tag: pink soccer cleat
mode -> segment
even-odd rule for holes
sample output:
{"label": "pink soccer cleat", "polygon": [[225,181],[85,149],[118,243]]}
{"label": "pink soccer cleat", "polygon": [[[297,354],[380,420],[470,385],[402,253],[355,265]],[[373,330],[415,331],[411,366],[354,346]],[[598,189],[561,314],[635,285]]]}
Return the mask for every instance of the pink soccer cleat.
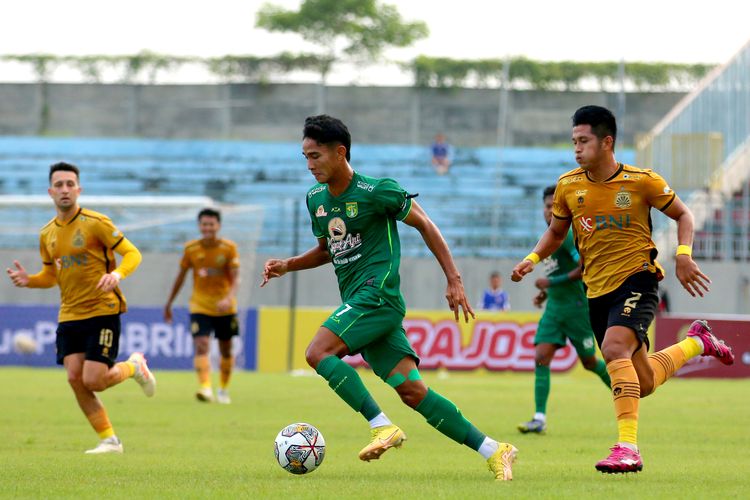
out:
{"label": "pink soccer cleat", "polygon": [[643,462],[639,453],[623,446],[617,444],[610,448],[611,452],[609,456],[603,460],[599,461],[594,467],[599,471],[605,473],[617,473],[638,472],[642,470],[643,466]]}
{"label": "pink soccer cleat", "polygon": [[734,362],[734,355],[731,348],[722,341],[716,338],[712,333],[711,329],[705,320],[696,320],[691,325],[686,336],[692,337],[702,342],[703,348],[702,356],[712,356],[716,358],[725,365],[732,365]]}

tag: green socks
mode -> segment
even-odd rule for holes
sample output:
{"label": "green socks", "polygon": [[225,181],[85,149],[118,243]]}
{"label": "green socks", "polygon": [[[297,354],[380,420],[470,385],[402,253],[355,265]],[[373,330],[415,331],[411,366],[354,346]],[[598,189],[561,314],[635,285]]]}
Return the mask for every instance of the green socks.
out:
{"label": "green socks", "polygon": [[601,359],[597,359],[597,363],[595,367],[592,371],[598,375],[602,381],[607,387],[607,388],[611,388],[611,380],[606,368],[606,363]]}
{"label": "green socks", "polygon": [[[546,414],[546,406],[550,391],[550,366],[545,366],[535,365],[535,398],[536,412],[539,413]],[[604,366],[605,373],[606,375],[606,366]]]}
{"label": "green socks", "polygon": [[317,367],[316,372],[328,381],[328,384],[340,398],[344,400],[351,408],[360,413],[369,421],[381,413],[380,408],[366,389],[355,369],[350,366],[334,355],[331,355],[320,362]]}
{"label": "green socks", "polygon": [[415,410],[424,416],[429,424],[445,435],[460,444],[464,444],[475,450],[479,450],[486,436],[483,434],[465,418],[455,404],[428,388],[427,396],[416,406]]}

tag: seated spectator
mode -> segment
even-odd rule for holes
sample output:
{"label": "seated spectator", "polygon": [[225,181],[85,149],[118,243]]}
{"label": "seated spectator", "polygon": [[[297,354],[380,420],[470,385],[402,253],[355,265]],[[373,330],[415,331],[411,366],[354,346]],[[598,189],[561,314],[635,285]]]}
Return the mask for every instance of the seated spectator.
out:
{"label": "seated spectator", "polygon": [[508,293],[502,289],[502,279],[500,273],[495,271],[490,274],[490,287],[485,290],[480,301],[482,309],[487,310],[492,310],[507,311],[511,309]]}
{"label": "seated spectator", "polygon": [[438,175],[445,175],[448,171],[451,164],[452,156],[452,147],[446,142],[446,138],[444,134],[440,133],[436,135],[435,140],[431,147],[432,155],[432,163]]}

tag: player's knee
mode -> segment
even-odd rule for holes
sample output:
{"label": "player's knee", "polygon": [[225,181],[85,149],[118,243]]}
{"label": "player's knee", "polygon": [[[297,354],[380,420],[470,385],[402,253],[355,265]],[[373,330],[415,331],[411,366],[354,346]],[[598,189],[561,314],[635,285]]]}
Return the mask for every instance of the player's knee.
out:
{"label": "player's knee", "polygon": [[419,381],[408,381],[396,387],[396,390],[403,402],[408,406],[415,409],[427,395],[427,386]]}
{"label": "player's knee", "polygon": [[583,367],[587,370],[591,371],[595,370],[595,369],[597,365],[597,361],[595,357],[590,357],[588,358],[582,358],[581,360]]}
{"label": "player's knee", "polygon": [[70,386],[74,389],[79,388],[83,388],[84,386],[81,372],[73,372],[75,373],[68,372],[68,382]]}
{"label": "player's knee", "polygon": [[640,389],[640,397],[643,398],[651,394],[655,391],[656,387],[653,380],[648,381],[639,381]]}
{"label": "player's knee", "polygon": [[323,359],[327,357],[331,354],[322,349],[318,346],[314,344],[310,344],[307,348],[305,353],[305,357],[306,361],[311,368],[316,369],[318,365]]}
{"label": "player's knee", "polygon": [[552,356],[550,356],[545,353],[536,353],[535,358],[535,362],[536,366],[548,366],[550,365]]}
{"label": "player's knee", "polygon": [[98,378],[87,378],[83,377],[83,387],[88,390],[94,392],[101,392],[107,388],[105,380]]}

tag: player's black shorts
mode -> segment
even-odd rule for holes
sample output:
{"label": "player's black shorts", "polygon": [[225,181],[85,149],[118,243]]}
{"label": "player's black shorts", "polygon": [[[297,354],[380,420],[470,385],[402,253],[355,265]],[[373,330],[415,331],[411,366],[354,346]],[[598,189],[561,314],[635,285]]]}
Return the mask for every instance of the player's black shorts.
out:
{"label": "player's black shorts", "polygon": [[641,271],[629,277],[616,289],[604,295],[589,300],[589,312],[592,328],[600,348],[607,328],[614,326],[624,326],[634,330],[638,339],[648,347],[649,343],[647,331],[654,318],[659,300],[658,295],[658,283],[656,274],[648,271]]}
{"label": "player's black shorts", "polygon": [[194,337],[201,336],[208,336],[213,332],[215,337],[220,340],[229,340],[234,336],[239,335],[239,326],[236,314],[221,316],[211,316],[203,314],[190,314],[191,328],[191,332]]}
{"label": "player's black shorts", "polygon": [[62,365],[65,356],[76,353],[85,353],[85,359],[105,363],[110,367],[114,365],[118,353],[121,324],[119,314],[114,315],[98,316],[81,320],[74,320],[59,323],[56,338],[57,364]]}

